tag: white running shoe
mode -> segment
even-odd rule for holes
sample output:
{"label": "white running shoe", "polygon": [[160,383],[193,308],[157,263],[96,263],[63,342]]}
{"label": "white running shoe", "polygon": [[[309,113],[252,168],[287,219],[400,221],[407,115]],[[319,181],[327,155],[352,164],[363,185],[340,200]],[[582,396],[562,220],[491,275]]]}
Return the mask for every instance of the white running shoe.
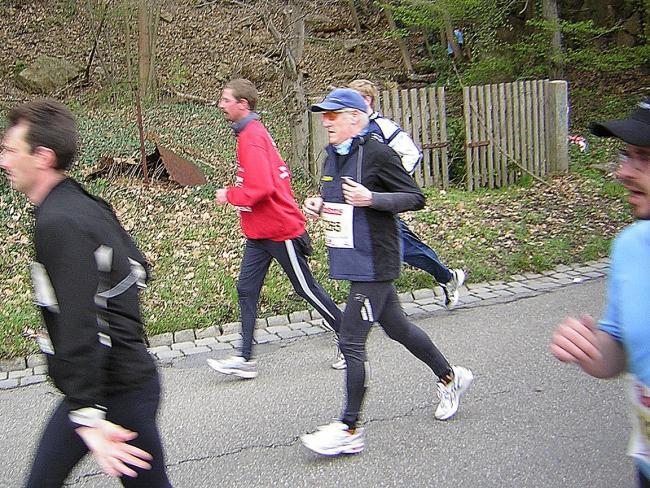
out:
{"label": "white running shoe", "polygon": [[331,368],[335,369],[336,370],[343,370],[347,368],[347,364],[344,356],[337,344],[336,354],[336,358],[335,361],[331,364]]}
{"label": "white running shoe", "polygon": [[464,284],[466,277],[465,272],[461,269],[453,269],[451,270],[452,277],[449,282],[441,285],[444,295],[444,305],[449,310],[453,309],[459,301],[460,293],[460,289]]}
{"label": "white running shoe", "polygon": [[353,433],[349,431],[348,426],[340,421],[336,421],[327,425],[321,426],[313,433],[301,436],[301,440],[304,446],[312,451],[324,456],[334,456],[342,454],[353,454],[361,452],[364,448],[364,428],[356,428]]}
{"label": "white running shoe", "polygon": [[438,381],[437,386],[437,394],[440,401],[434,414],[436,419],[441,420],[446,420],[454,416],[458,410],[460,402],[460,398],[471,385],[474,379],[473,373],[469,369],[458,366],[453,366],[454,378],[448,386]]}
{"label": "white running shoe", "polygon": [[208,365],[213,369],[223,374],[235,376],[246,379],[254,379],[257,375],[257,363],[253,360],[246,360],[240,356],[231,356],[223,360],[207,359]]}

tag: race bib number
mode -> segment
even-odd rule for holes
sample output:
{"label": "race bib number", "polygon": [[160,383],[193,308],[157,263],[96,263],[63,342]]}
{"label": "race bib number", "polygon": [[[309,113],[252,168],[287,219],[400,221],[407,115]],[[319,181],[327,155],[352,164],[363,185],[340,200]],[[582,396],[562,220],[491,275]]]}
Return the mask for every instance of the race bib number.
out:
{"label": "race bib number", "polygon": [[628,393],[632,406],[632,419],[633,427],[632,436],[628,448],[628,455],[650,463],[650,388],[639,380],[634,376],[630,374]]}
{"label": "race bib number", "polygon": [[323,202],[322,217],[325,222],[325,232],[326,246],[334,248],[354,248],[353,229],[353,206],[346,204]]}

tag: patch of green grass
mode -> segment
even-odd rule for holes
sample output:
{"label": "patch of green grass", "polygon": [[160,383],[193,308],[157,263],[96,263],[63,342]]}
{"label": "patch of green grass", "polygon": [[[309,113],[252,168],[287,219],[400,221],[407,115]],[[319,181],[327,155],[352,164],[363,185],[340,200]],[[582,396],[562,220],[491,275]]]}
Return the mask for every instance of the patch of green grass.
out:
{"label": "patch of green grass", "polygon": [[627,194],[627,191],[619,182],[611,180],[607,180],[602,183],[600,191],[600,195],[607,198],[614,199],[624,199]]}
{"label": "patch of green grass", "polygon": [[625,117],[640,99],[639,95],[635,93],[627,93],[623,94],[609,90],[609,86],[605,92],[605,90],[588,87],[572,87],[570,96],[572,107],[579,107],[579,109],[572,111],[570,122],[574,129],[585,130],[591,122]]}
{"label": "patch of green grass", "polygon": [[462,267],[470,271],[468,272],[469,282],[484,282],[502,279],[503,275],[502,267],[493,262],[487,262],[474,255],[470,255],[464,260]]}
{"label": "patch of green grass", "polygon": [[542,212],[534,211],[529,211],[524,217],[524,222],[532,224],[539,224],[545,221],[546,216],[541,213]]}
{"label": "patch of green grass", "polygon": [[597,259],[608,254],[613,239],[602,236],[596,235],[591,237],[590,237],[582,250],[580,254],[580,260],[585,262]]}
{"label": "patch of green grass", "polygon": [[420,271],[407,265],[405,265],[399,278],[395,281],[395,285],[398,290],[412,290],[426,288],[431,288],[436,285],[436,284],[431,275]]}
{"label": "patch of green grass", "polygon": [[40,320],[39,314],[35,307],[31,306],[31,300],[25,300],[15,297],[4,297],[4,305],[0,310],[0,353],[0,358],[21,355],[29,355],[37,350],[35,343],[32,341],[23,337],[22,334],[24,327],[31,327]]}
{"label": "patch of green grass", "polygon": [[530,175],[525,173],[517,180],[516,185],[522,188],[529,188],[533,185],[534,181],[533,177]]}
{"label": "patch of green grass", "polygon": [[555,237],[545,242],[545,246],[533,253],[531,259],[532,269],[538,272],[548,270],[561,263],[568,250],[571,249],[571,243],[567,238]]}
{"label": "patch of green grass", "polygon": [[567,255],[573,245],[570,239],[565,237],[554,237],[544,240],[543,246],[536,245],[528,242],[529,236],[523,227],[518,229],[518,239],[522,242],[516,251],[505,256],[505,262],[509,275],[517,274],[525,272],[541,272],[551,269],[557,265],[567,261]]}

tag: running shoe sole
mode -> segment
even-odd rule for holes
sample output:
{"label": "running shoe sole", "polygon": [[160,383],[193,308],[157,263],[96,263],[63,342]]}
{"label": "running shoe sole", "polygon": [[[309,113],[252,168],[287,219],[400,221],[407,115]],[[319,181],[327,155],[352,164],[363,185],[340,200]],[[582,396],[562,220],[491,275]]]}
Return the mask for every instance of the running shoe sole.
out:
{"label": "running shoe sole", "polygon": [[238,369],[230,368],[226,368],[222,367],[219,361],[212,359],[207,359],[207,362],[210,367],[216,371],[223,374],[236,376],[245,379],[253,379],[258,375],[257,371],[249,371]]}
{"label": "running shoe sole", "polygon": [[342,454],[356,454],[362,451],[365,447],[363,443],[349,446],[341,447],[337,447],[329,449],[323,449],[315,446],[301,437],[302,442],[304,447],[320,455],[325,456],[334,456]]}

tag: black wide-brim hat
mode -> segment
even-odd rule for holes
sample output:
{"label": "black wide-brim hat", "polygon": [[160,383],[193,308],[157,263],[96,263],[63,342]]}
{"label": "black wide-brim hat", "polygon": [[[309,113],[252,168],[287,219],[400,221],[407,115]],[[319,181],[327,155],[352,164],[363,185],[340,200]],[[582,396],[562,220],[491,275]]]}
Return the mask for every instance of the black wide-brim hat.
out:
{"label": "black wide-brim hat", "polygon": [[590,127],[591,132],[596,136],[605,137],[616,137],[629,144],[645,147],[650,147],[650,98],[639,104],[635,111],[626,119],[620,119],[597,123],[593,123]]}

